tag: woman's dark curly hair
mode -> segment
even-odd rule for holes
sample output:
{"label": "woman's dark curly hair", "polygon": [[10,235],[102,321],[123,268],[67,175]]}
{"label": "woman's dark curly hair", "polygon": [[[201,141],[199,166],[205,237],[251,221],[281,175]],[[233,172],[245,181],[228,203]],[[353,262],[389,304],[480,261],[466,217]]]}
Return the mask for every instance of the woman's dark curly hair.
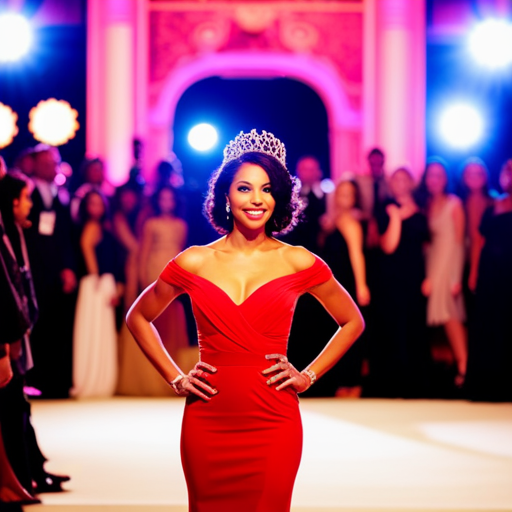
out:
{"label": "woman's dark curly hair", "polygon": [[256,152],[248,152],[236,159],[228,162],[215,171],[209,180],[209,187],[204,206],[204,213],[213,227],[221,234],[227,234],[233,230],[233,216],[229,214],[229,220],[226,211],[226,198],[236,173],[244,163],[254,164],[263,168],[269,177],[271,185],[271,193],[275,201],[275,210],[266,225],[266,231],[267,235],[285,234],[292,230],[298,222],[301,213],[304,207],[299,198],[300,183],[296,178],[292,177],[286,168],[275,158],[267,154]]}

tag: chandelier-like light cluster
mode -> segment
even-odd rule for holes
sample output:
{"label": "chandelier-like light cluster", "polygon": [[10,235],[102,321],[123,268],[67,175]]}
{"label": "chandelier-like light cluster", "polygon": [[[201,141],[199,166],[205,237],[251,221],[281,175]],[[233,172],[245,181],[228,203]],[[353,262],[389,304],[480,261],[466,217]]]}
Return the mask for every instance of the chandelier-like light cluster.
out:
{"label": "chandelier-like light cluster", "polygon": [[240,132],[240,134],[236,136],[234,140],[230,141],[224,150],[224,154],[223,165],[232,160],[234,160],[246,153],[253,152],[263,153],[271,156],[279,160],[286,168],[286,150],[284,144],[272,134],[263,130],[261,135],[257,133],[256,129],[252,129],[249,133]]}
{"label": "chandelier-like light cluster", "polygon": [[8,106],[0,102],[0,149],[4,148],[10,144],[19,131],[16,122],[17,124],[18,115]]}
{"label": "chandelier-like light cluster", "polygon": [[74,137],[79,127],[77,120],[78,114],[77,110],[73,109],[68,102],[52,98],[45,101],[40,101],[36,107],[32,108],[29,114],[29,129],[33,134],[35,139],[41,142],[54,146],[58,146],[64,144]]}

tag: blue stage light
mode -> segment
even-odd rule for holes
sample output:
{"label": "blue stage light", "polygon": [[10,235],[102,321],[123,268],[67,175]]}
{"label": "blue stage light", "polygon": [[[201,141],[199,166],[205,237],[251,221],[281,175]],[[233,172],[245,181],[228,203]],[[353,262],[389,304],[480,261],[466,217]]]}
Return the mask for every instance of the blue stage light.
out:
{"label": "blue stage light", "polygon": [[218,140],[218,136],[217,132],[214,127],[206,123],[202,123],[195,126],[189,131],[188,138],[188,142],[195,150],[200,151],[207,151],[213,148],[216,144]]}
{"label": "blue stage light", "polygon": [[452,105],[444,110],[440,117],[439,127],[441,135],[447,143],[455,148],[464,149],[472,146],[479,141],[482,136],[484,123],[480,113],[470,105],[461,103]]}
{"label": "blue stage light", "polygon": [[512,63],[512,24],[500,19],[489,19],[478,24],[469,36],[469,48],[474,58],[482,65],[492,69],[501,68]]}
{"label": "blue stage light", "polygon": [[22,15],[11,13],[0,15],[0,62],[16,61],[26,54],[30,47],[32,42],[32,32],[28,22]]}

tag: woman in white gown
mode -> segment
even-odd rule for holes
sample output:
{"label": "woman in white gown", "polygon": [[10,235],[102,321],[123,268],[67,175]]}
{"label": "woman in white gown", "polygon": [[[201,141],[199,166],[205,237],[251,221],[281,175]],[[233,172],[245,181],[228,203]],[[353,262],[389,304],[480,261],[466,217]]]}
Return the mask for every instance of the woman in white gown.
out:
{"label": "woman in white gown", "polygon": [[115,239],[106,226],[107,206],[105,197],[98,190],[92,190],[86,193],[79,206],[79,217],[81,225],[79,244],[83,268],[79,288],[75,317],[73,344],[73,384],[72,395],[78,398],[113,396],[117,381],[117,334],[115,320],[115,307],[118,303],[122,290],[119,260],[119,250]]}

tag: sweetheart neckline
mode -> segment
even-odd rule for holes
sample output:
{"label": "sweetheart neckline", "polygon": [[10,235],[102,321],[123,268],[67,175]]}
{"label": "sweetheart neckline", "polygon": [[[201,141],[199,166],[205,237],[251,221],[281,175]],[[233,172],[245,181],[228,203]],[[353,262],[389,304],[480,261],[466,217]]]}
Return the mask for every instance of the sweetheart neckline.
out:
{"label": "sweetheart neckline", "polygon": [[208,283],[217,289],[225,295],[234,306],[238,307],[242,306],[259,291],[274,282],[285,278],[294,277],[304,272],[311,270],[319,262],[319,258],[315,256],[315,260],[313,264],[309,267],[300,271],[288,274],[283,275],[266,282],[258,287],[250,294],[240,303],[238,304],[219,286],[210,280],[189,271],[180,266],[174,259],[170,261],[182,271],[193,276],[193,277],[198,278]]}

